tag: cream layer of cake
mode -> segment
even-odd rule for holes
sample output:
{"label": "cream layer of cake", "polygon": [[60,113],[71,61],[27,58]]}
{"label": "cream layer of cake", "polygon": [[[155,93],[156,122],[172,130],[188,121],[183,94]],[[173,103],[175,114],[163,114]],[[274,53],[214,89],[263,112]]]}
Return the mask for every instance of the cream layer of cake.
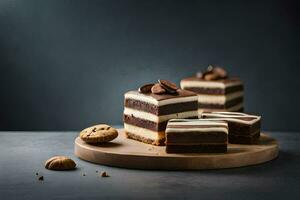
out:
{"label": "cream layer of cake", "polygon": [[204,112],[227,112],[225,111],[233,112],[243,110],[243,103],[238,103],[240,104],[237,104],[231,107],[229,107],[225,109],[219,109],[203,108],[198,108],[198,112],[199,118],[201,118],[201,114]]}

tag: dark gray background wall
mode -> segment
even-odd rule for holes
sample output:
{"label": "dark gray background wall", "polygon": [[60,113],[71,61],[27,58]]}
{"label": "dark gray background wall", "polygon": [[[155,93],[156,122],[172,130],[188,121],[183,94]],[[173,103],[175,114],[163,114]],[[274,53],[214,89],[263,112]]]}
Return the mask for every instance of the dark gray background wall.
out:
{"label": "dark gray background wall", "polygon": [[224,65],[231,75],[238,75],[243,79],[246,89],[246,110],[263,115],[263,128],[267,130],[300,130],[298,113],[300,97],[299,92],[299,76],[300,72],[299,59],[299,3],[295,1],[194,1],[133,1],[129,0],[85,1],[21,0],[17,1],[0,0],[0,89],[1,93],[0,104],[0,130],[78,130],[95,123],[120,124],[122,119],[123,93],[144,83],[154,81],[160,78],[169,79],[178,83],[181,78],[192,75],[197,71],[203,69],[210,63]]}

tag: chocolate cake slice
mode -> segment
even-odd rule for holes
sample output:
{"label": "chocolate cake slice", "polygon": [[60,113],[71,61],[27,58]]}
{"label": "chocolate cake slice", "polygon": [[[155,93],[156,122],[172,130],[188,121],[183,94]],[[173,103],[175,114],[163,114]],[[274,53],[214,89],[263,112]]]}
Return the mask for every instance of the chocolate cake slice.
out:
{"label": "chocolate cake slice", "polygon": [[[191,77],[183,79],[180,84],[182,89],[189,90],[194,92],[198,94],[198,99],[199,113],[203,112],[224,111],[243,111],[243,84],[240,79],[236,78],[229,78],[226,73],[223,68],[217,67],[212,67],[206,71],[199,76]],[[221,69],[227,76],[222,76],[218,74]]]}
{"label": "chocolate cake slice", "polygon": [[[194,92],[178,89],[173,89],[169,86],[168,90],[162,89],[156,89],[160,87],[156,84],[152,86],[152,92],[147,90],[147,91],[140,92],[143,90],[135,91],[130,91],[125,93],[124,108],[123,118],[124,122],[124,127],[127,137],[133,139],[147,143],[157,145],[164,145],[165,137],[165,130],[168,120],[176,118],[197,118],[198,116],[197,110],[198,106],[198,102],[197,96]],[[171,94],[167,92],[171,90]],[[156,92],[160,94],[152,93]]]}
{"label": "chocolate cake slice", "polygon": [[212,121],[197,119],[173,119],[168,122],[166,130],[166,152],[169,153],[223,153],[227,151],[228,127],[227,122],[221,121]]}
{"label": "chocolate cake slice", "polygon": [[229,137],[229,143],[240,144],[253,144],[257,142],[260,136],[260,132],[261,118],[260,116],[252,115],[247,114],[238,112],[217,112],[207,113],[205,112],[201,114],[201,118],[204,118],[210,121],[215,120],[219,121],[220,120],[228,122],[229,132],[228,139]]}

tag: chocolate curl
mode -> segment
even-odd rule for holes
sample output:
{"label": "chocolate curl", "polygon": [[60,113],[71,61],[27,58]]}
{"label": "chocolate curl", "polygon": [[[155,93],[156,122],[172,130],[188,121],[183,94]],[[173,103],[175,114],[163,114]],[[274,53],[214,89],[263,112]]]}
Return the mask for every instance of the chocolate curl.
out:
{"label": "chocolate curl", "polygon": [[227,76],[227,72],[221,67],[217,66],[209,65],[206,71],[202,72],[198,72],[196,75],[197,78],[203,79],[209,81],[214,80],[225,79],[229,76]]}

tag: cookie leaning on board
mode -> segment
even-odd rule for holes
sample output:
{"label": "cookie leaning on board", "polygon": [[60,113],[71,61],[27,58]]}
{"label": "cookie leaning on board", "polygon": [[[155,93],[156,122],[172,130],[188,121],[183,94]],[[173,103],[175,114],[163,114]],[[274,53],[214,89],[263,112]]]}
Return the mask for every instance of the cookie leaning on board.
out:
{"label": "cookie leaning on board", "polygon": [[104,143],[109,142],[118,137],[118,131],[114,128],[108,125],[104,124],[98,124],[100,125],[95,125],[87,128],[81,131],[80,134],[80,138],[87,143],[94,144]]}

